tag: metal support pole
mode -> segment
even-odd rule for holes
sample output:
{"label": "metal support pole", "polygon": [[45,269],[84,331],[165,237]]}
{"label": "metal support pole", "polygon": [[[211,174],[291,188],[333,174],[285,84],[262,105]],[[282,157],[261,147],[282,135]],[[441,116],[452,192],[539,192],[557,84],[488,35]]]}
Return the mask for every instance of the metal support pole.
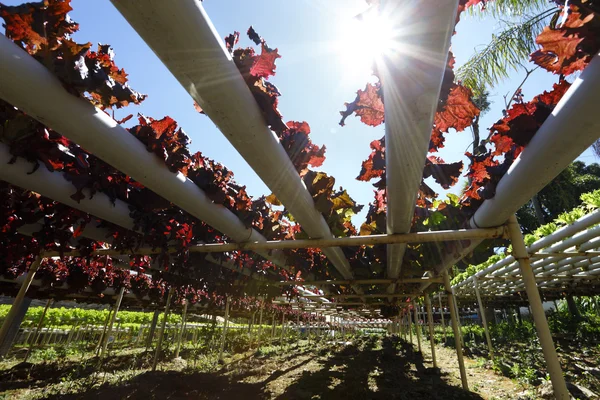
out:
{"label": "metal support pole", "polygon": [[39,338],[39,333],[43,324],[45,317],[50,306],[53,300],[54,299],[48,299],[48,300],[39,321],[34,334],[33,337],[32,341],[31,341],[23,362],[27,362],[33,348],[37,342]]}
{"label": "metal support pole", "polygon": [[413,300],[413,307],[415,320],[416,336],[417,336],[418,350],[420,352],[422,352],[421,343],[421,335],[419,323],[418,311],[416,301]]}
{"label": "metal support pole", "polygon": [[409,329],[410,337],[410,341],[411,345],[413,343],[412,326],[412,319],[410,313],[410,309],[407,309],[408,328]]}
{"label": "metal support pole", "polygon": [[4,342],[7,340],[8,334],[14,323],[16,323],[20,310],[23,305],[25,296],[33,280],[42,260],[42,256],[38,255],[30,266],[28,272],[10,309],[8,312],[0,329],[0,345],[7,348],[7,353],[10,346],[6,346]]}
{"label": "metal support pole", "polygon": [[283,344],[284,335],[285,327],[285,313],[282,312],[281,332],[280,339],[281,343]]}
{"label": "metal support pole", "polygon": [[102,346],[104,342],[104,338],[113,312],[113,308],[110,308],[102,331],[97,345],[95,351],[96,355],[99,355],[99,353],[102,348]]}
{"label": "metal support pole", "polygon": [[227,296],[226,301],[224,324],[222,332],[218,359],[219,361],[223,361],[223,354],[225,345],[227,329],[228,327],[229,318],[230,304],[231,299],[230,296]]}
{"label": "metal support pole", "polygon": [[152,343],[154,336],[160,313],[160,309],[156,308],[155,312],[154,312],[146,342],[146,352],[152,345]]}
{"label": "metal support pole", "polygon": [[160,330],[159,335],[158,341],[152,366],[152,371],[155,371],[157,366],[158,360],[160,354],[162,343],[164,337],[164,333],[169,313],[172,296],[174,291],[174,287],[170,287],[167,298],[166,302],[164,315]]}
{"label": "metal support pole", "polygon": [[570,396],[552,338],[539,292],[524,241],[516,216],[512,215],[509,219],[507,227],[513,250],[513,255],[518,262],[533,316],[534,321],[538,336],[546,363],[548,372],[550,376],[556,399],[563,400],[569,400]]}
{"label": "metal support pole", "polygon": [[458,306],[458,300],[454,290],[454,288],[452,288],[452,293],[454,302],[454,306],[456,311],[458,328],[459,328],[459,336],[461,344],[464,348],[465,345],[464,338],[462,334],[460,315],[460,310]]}
{"label": "metal support pole", "polygon": [[401,310],[401,335],[404,340],[406,340],[406,318],[403,312]]}
{"label": "metal support pole", "polygon": [[261,302],[259,318],[258,338],[258,340],[257,347],[259,348],[261,343],[262,333],[263,326],[262,328],[263,314],[264,304],[265,303]]}
{"label": "metal support pole", "polygon": [[438,296],[440,310],[441,318],[441,322],[443,330],[444,343],[446,343],[447,337],[447,331],[446,327],[444,314],[444,310],[441,298],[441,292]]}
{"label": "metal support pole", "polygon": [[433,319],[431,303],[430,299],[429,294],[425,294],[425,300],[427,312],[427,316],[429,328],[430,341],[432,358],[434,368],[437,368],[437,366],[435,344],[434,332]]}
{"label": "metal support pole", "polygon": [[112,331],[113,325],[116,319],[122,300],[124,295],[125,287],[122,287],[119,293],[112,317],[109,324],[106,334],[103,341],[102,349],[100,355],[101,360],[104,356],[108,344],[108,340]]}
{"label": "metal support pole", "polygon": [[185,328],[187,313],[187,309],[188,303],[184,299],[184,304],[182,318],[182,324],[178,337],[178,342],[175,354],[175,358],[179,357],[182,341]]}
{"label": "metal support pole", "polygon": [[478,303],[480,313],[483,326],[490,355],[490,359],[493,355],[493,349],[490,335],[483,305],[480,294],[479,288],[478,281],[476,276],[473,277],[474,286]]}
{"label": "metal support pole", "polygon": [[460,337],[460,329],[458,323],[458,318],[457,313],[454,302],[454,298],[452,289],[447,271],[444,271],[443,276],[444,280],[444,284],[447,296],[448,302],[448,307],[450,311],[452,326],[454,334],[457,356],[462,384],[463,389],[469,390],[464,362]]}
{"label": "metal support pole", "polygon": [[271,333],[271,342],[274,339],[275,335],[275,314],[272,315]]}

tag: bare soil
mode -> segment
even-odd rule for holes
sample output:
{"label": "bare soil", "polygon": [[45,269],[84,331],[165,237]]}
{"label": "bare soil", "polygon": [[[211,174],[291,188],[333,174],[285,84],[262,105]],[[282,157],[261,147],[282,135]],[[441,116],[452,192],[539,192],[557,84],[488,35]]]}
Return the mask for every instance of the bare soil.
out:
{"label": "bare soil", "polygon": [[78,369],[69,363],[16,366],[0,373],[0,398],[99,399],[349,399],[518,399],[523,389],[508,379],[479,366],[475,361],[466,359],[471,392],[462,390],[455,353],[448,349],[437,346],[438,369],[433,368],[428,346],[423,346],[424,355],[415,350],[413,345],[395,337],[375,337],[344,343],[326,343],[284,347],[281,351],[271,355],[250,354],[237,357],[213,372],[199,372],[182,360],[162,364],[157,372],[149,372],[149,355],[120,355],[107,360],[105,365]]}

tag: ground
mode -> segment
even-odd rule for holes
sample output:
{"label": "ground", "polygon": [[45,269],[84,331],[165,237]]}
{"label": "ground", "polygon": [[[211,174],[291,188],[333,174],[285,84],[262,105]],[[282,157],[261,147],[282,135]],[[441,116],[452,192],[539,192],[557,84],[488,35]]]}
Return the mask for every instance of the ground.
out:
{"label": "ground", "polygon": [[423,343],[423,355],[415,350],[413,345],[394,337],[372,337],[346,342],[303,342],[282,346],[263,347],[259,352],[237,355],[220,365],[204,357],[191,357],[189,350],[182,353],[183,358],[195,359],[196,363],[179,359],[160,363],[156,372],[149,371],[152,354],[133,350],[118,352],[101,362],[96,358],[75,358],[31,364],[5,364],[9,369],[0,372],[0,397],[8,399],[24,398],[75,399],[115,398],[132,399],[189,399],[387,399],[508,399],[527,398],[523,388],[509,379],[496,374],[475,360],[466,359],[471,392],[464,391],[460,386],[460,379],[455,353],[449,348],[437,347],[438,371],[432,367],[429,347]]}

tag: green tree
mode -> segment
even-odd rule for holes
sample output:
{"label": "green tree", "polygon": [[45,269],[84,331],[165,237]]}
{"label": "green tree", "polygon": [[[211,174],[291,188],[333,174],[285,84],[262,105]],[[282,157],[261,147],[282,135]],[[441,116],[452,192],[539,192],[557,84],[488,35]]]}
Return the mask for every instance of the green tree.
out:
{"label": "green tree", "polygon": [[517,215],[521,226],[524,232],[528,233],[532,232],[545,222],[550,222],[564,212],[568,211],[581,204],[580,195],[600,188],[600,165],[596,163],[587,165],[580,161],[576,161],[571,164],[537,194],[537,198],[543,217],[542,221],[537,217],[534,202],[530,202],[519,209]]}

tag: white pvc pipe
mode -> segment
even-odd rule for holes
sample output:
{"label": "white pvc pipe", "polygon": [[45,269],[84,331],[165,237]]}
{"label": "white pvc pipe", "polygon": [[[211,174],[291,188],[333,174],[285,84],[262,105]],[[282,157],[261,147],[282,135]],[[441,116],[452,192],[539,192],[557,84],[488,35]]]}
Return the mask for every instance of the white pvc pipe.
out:
{"label": "white pvc pipe", "polygon": [[[600,209],[592,213],[582,217],[572,224],[563,227],[551,234],[537,241],[527,248],[529,254],[535,253],[546,247],[546,252],[564,251],[570,247],[578,245],[600,235],[600,228],[588,228],[600,222]],[[496,271],[502,270],[502,273],[519,268],[513,256],[508,256],[502,260],[475,274],[474,276],[481,277],[488,275]],[[538,261],[532,266],[546,265],[557,260],[553,258]],[[466,285],[474,279],[470,277],[464,281],[457,284],[453,288],[459,288]],[[560,239],[565,241],[559,243]],[[504,268],[510,266],[509,268]]]}
{"label": "white pvc pipe", "polygon": [[[107,230],[98,228],[99,227],[94,226],[94,222],[90,223],[87,223],[81,233],[81,237],[91,239],[97,241],[110,243],[112,238],[109,236],[109,232]],[[39,232],[43,229],[43,225],[40,223],[35,223],[31,224],[23,225],[16,230],[20,234],[28,236],[34,236],[35,233]],[[71,240],[69,243],[75,244],[77,240]]]}
{"label": "white pvc pipe", "polygon": [[[484,201],[471,220],[471,226],[495,226],[503,224],[514,213],[553,179],[600,136],[600,121],[597,117],[597,105],[600,101],[600,58],[597,54],[563,97],[552,113],[498,184],[495,197]],[[445,270],[459,261],[482,241],[475,240],[465,249],[446,257],[436,269],[438,273]],[[422,285],[422,291],[429,285]]]}
{"label": "white pvc pipe", "polygon": [[70,197],[76,190],[72,183],[67,180],[61,172],[50,172],[44,165],[40,165],[36,173],[28,174],[33,168],[33,164],[19,157],[13,164],[8,164],[12,157],[7,146],[0,142],[0,179],[27,190],[31,190],[53,200],[82,211],[130,230],[133,229],[133,221],[129,215],[130,211],[126,203],[116,199],[114,205],[106,194],[98,192],[90,199],[88,188],[84,190],[85,197],[79,203]]}
{"label": "white pvc pipe", "polygon": [[[236,215],[226,208],[213,203],[199,187],[181,174],[173,174],[157,156],[147,151],[145,145],[105,113],[95,107],[85,99],[79,98],[67,92],[60,81],[41,64],[3,35],[0,35],[0,97],[49,127],[77,143],[104,161],[123,172],[164,198],[238,242],[254,242],[267,240],[255,230],[246,228]],[[265,252],[256,252],[279,265],[286,265],[282,255]]]}
{"label": "white pvc pipe", "polygon": [[[378,64],[378,71],[381,79],[385,102],[386,180],[387,184],[387,233],[406,233],[410,231],[418,191],[422,178],[430,141],[434,114],[437,107],[443,77],[446,69],[450,39],[454,31],[458,0],[438,0],[434,7],[424,7],[418,2],[388,1],[381,1],[382,12],[395,23],[394,28],[398,30],[394,39],[397,48],[392,49]],[[406,244],[388,245],[387,252],[387,272],[389,279],[399,277]],[[407,15],[418,15],[417,23],[411,24],[410,34],[406,34]],[[387,290],[393,292],[396,285],[391,285]]]}
{"label": "white pvc pipe", "polygon": [[[254,98],[216,30],[200,2],[193,0],[167,1],[161,0],[143,0],[131,1],[111,0],[115,6],[167,67],[236,149],[300,224],[311,238],[333,238],[331,232],[324,218],[316,209],[312,198],[287,154],[278,139],[268,127]],[[345,279],[352,279],[351,267],[340,248],[323,248],[323,252]]]}
{"label": "white pvc pipe", "polygon": [[567,92],[527,146],[497,185],[495,197],[484,201],[471,220],[471,226],[489,227],[501,225],[517,210],[556,177],[562,170],[600,137],[600,120],[597,114],[600,97],[600,58],[597,54]]}
{"label": "white pvc pipe", "polygon": [[[0,179],[27,190],[31,190],[51,199],[87,213],[126,229],[133,230],[134,222],[129,214],[129,205],[119,199],[115,199],[114,203],[104,194],[98,191],[90,200],[89,189],[84,189],[85,198],[78,203],[69,196],[75,191],[75,187],[59,172],[51,172],[42,164],[34,174],[28,174],[33,168],[33,164],[19,157],[12,165],[8,163],[12,157],[7,146],[0,142]],[[110,238],[107,238],[107,231],[93,226],[93,224],[87,224],[81,236],[105,242],[110,242]],[[220,261],[208,254],[207,260],[217,265],[248,275],[252,275],[245,269],[240,269],[231,261]],[[31,236],[42,227],[38,224],[30,224],[20,228],[18,233]]]}

